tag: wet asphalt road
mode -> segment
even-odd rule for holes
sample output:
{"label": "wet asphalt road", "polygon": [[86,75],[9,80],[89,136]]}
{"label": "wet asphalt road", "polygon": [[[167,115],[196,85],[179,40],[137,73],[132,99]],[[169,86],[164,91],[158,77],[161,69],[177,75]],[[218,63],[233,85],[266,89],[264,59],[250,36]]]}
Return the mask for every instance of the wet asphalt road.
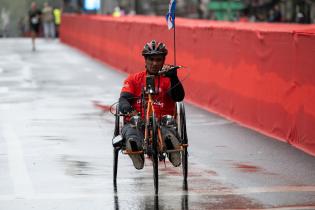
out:
{"label": "wet asphalt road", "polygon": [[63,209],[239,209],[315,209],[315,158],[308,155],[284,143],[263,136],[222,118],[187,104],[186,109],[188,132],[190,143],[188,190],[183,190],[181,169],[172,167],[168,162],[160,164],[160,192],[158,197],[154,196],[151,160],[146,160],[145,167],[141,172],[134,169],[128,157],[120,154],[119,161],[117,193],[113,188],[112,179],[112,148],[111,143],[114,119],[109,112],[100,110],[93,105],[96,101],[106,108],[117,100],[122,82],[126,75],[118,72],[72,48],[61,44],[57,41],[38,40],[38,51],[32,53],[30,39],[0,39],[0,210],[34,209],[38,210]]}

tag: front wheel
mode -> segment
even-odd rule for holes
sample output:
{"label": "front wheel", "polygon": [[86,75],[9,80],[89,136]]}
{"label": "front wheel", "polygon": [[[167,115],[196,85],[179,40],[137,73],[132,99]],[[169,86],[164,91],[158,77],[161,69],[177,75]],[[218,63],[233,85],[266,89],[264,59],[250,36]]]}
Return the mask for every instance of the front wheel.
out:
{"label": "front wheel", "polygon": [[158,130],[157,123],[154,113],[152,116],[152,152],[153,171],[154,184],[155,192],[156,196],[158,193]]}

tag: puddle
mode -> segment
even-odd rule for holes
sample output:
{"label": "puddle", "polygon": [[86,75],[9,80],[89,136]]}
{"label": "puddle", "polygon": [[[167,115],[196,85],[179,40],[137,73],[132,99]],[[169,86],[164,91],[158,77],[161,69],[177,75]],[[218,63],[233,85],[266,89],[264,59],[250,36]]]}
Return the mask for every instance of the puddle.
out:
{"label": "puddle", "polygon": [[67,141],[64,137],[56,136],[41,136],[42,139],[50,141]]}
{"label": "puddle", "polygon": [[257,166],[252,165],[243,163],[235,163],[233,164],[234,168],[236,168],[243,172],[252,173],[259,172],[263,171],[263,169]]}
{"label": "puddle", "polygon": [[92,171],[92,167],[91,167],[89,162],[77,160],[73,160],[67,157],[63,157],[61,160],[61,162],[65,164],[65,172],[67,175],[74,176],[83,176],[94,175],[90,172]]}

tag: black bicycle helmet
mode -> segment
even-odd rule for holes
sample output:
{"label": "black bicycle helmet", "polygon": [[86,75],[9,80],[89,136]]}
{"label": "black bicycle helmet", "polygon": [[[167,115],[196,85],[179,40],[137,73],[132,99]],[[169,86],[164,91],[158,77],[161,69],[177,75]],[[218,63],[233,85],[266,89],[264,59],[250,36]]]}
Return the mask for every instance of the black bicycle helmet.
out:
{"label": "black bicycle helmet", "polygon": [[144,45],[144,47],[142,51],[142,55],[144,56],[157,55],[162,55],[166,56],[168,52],[168,51],[165,44],[161,42],[158,42],[154,40],[152,40]]}

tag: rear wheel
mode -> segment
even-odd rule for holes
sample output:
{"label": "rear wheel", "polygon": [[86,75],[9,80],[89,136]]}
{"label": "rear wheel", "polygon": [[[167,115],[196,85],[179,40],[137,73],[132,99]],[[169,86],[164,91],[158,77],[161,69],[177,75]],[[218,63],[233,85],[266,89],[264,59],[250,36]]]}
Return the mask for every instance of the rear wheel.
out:
{"label": "rear wheel", "polygon": [[115,148],[113,150],[113,157],[114,155],[113,164],[113,182],[115,186],[116,184],[117,176],[118,160],[119,149]]}
{"label": "rear wheel", "polygon": [[158,130],[157,123],[154,113],[152,116],[152,154],[153,170],[154,186],[155,190],[155,194],[158,194]]}
{"label": "rear wheel", "polygon": [[182,165],[183,173],[183,177],[185,182],[187,181],[188,169],[188,153],[187,149],[188,141],[186,126],[185,108],[183,103],[177,103],[177,117],[178,133],[180,137],[182,145],[183,145],[183,150],[181,151]]}
{"label": "rear wheel", "polygon": [[117,104],[116,108],[115,117],[115,123],[114,134],[113,138],[114,138],[120,134],[120,122],[119,109]]}

